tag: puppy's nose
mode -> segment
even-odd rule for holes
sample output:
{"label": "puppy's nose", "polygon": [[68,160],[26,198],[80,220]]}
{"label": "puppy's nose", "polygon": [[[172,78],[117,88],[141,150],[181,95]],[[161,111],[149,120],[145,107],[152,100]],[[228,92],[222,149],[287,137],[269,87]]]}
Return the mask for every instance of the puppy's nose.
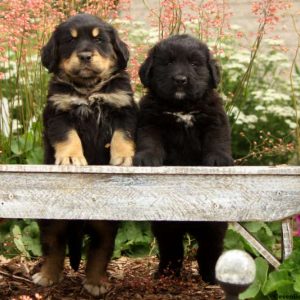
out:
{"label": "puppy's nose", "polygon": [[88,51],[83,51],[85,52],[81,52],[77,54],[77,55],[82,62],[89,62],[91,60],[92,56],[92,52]]}
{"label": "puppy's nose", "polygon": [[183,75],[175,75],[173,78],[176,83],[176,84],[181,85],[186,85],[187,83],[187,77]]}

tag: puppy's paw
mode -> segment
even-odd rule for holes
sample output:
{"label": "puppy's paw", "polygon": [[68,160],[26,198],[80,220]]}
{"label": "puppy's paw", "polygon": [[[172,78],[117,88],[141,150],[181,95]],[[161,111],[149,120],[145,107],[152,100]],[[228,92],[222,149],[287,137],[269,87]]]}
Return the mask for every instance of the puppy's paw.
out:
{"label": "puppy's paw", "polygon": [[86,166],[87,164],[87,162],[84,156],[82,155],[74,156],[76,155],[68,156],[58,156],[57,154],[55,162],[56,165],[69,165],[82,166]]}
{"label": "puppy's paw", "polygon": [[136,153],[136,154],[133,160],[133,164],[136,166],[162,166],[163,164],[163,158],[158,155],[149,151],[143,151]]}
{"label": "puppy's paw", "polygon": [[87,162],[85,158],[83,153],[83,149],[81,141],[76,131],[77,130],[72,129],[67,133],[64,141],[57,143],[54,145],[55,153],[55,164],[58,165],[71,165],[82,166],[87,165]]}
{"label": "puppy's paw", "polygon": [[133,158],[135,150],[135,146],[133,140],[127,136],[126,132],[124,132],[120,130],[116,130],[113,135],[110,146],[110,163],[111,165],[120,166],[131,166],[133,163]]}
{"label": "puppy's paw", "polygon": [[87,292],[96,297],[107,293],[110,289],[111,287],[107,279],[101,279],[99,283],[97,284],[90,283],[88,280],[84,281],[83,284],[84,287]]}
{"label": "puppy's paw", "polygon": [[203,161],[203,165],[206,166],[233,166],[234,162],[232,158],[229,154],[221,152],[213,152],[204,156]]}
{"label": "puppy's paw", "polygon": [[57,276],[51,276],[43,273],[43,272],[39,272],[35,274],[32,277],[34,283],[41,286],[46,287],[50,286],[56,283],[61,281],[63,278],[62,274],[60,274]]}
{"label": "puppy's paw", "polygon": [[126,157],[122,156],[111,156],[110,163],[111,165],[118,166],[132,166],[133,162],[133,157],[131,156]]}
{"label": "puppy's paw", "polygon": [[216,281],[214,272],[212,272],[205,274],[201,274],[202,280],[207,283],[211,285],[215,285],[217,283]]}

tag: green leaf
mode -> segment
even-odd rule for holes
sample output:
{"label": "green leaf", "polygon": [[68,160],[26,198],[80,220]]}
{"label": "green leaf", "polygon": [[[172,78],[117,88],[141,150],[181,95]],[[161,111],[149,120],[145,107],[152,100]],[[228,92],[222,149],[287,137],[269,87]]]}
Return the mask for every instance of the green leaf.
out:
{"label": "green leaf", "polygon": [[23,149],[21,140],[19,141],[18,142],[15,138],[13,141],[12,139],[11,146],[11,151],[16,155],[20,155],[24,152]]}
{"label": "green leaf", "polygon": [[22,254],[28,257],[30,256],[25,247],[22,239],[22,235],[20,227],[18,225],[14,225],[12,231],[14,243],[16,247],[21,253]]}
{"label": "green leaf", "polygon": [[255,259],[256,269],[256,277],[254,281],[247,290],[239,295],[239,299],[250,299],[254,298],[258,295],[260,290],[264,285],[267,279],[268,270],[269,266],[265,259],[259,257]]}
{"label": "green leaf", "polygon": [[40,256],[41,254],[41,250],[39,236],[39,228],[36,222],[32,221],[23,229],[23,235],[22,237],[24,245],[28,252],[30,251],[34,256]]}
{"label": "green leaf", "polygon": [[35,238],[28,236],[23,236],[23,243],[28,253],[29,251],[35,256],[40,256],[41,254],[41,249],[39,241],[39,238]]}
{"label": "green leaf", "polygon": [[32,149],[33,145],[33,136],[31,133],[27,133],[27,135],[19,136],[13,139],[11,143],[11,151],[16,155],[20,155],[24,153],[26,153]]}
{"label": "green leaf", "polygon": [[273,233],[274,234],[279,235],[277,236],[281,236],[281,222],[277,221],[273,222],[268,223],[268,226]]}
{"label": "green leaf", "polygon": [[226,250],[233,249],[239,249],[244,250],[244,246],[242,238],[237,232],[231,229],[228,229],[224,240],[224,247]]}
{"label": "green leaf", "polygon": [[259,221],[255,222],[251,222],[243,223],[243,224],[247,230],[251,232],[251,233],[255,233],[262,229],[263,228],[265,228],[265,224],[262,222],[258,222]]}
{"label": "green leaf", "polygon": [[259,293],[261,286],[260,282],[257,280],[255,280],[250,286],[247,290],[239,295],[239,299],[243,300],[244,299],[253,299]]}
{"label": "green leaf", "polygon": [[267,295],[278,290],[280,288],[284,287],[293,283],[293,282],[287,271],[275,271],[271,273],[270,272],[269,277],[265,285],[263,286],[262,291],[264,295]]}
{"label": "green leaf", "polygon": [[39,146],[37,146],[28,153],[27,156],[26,160],[27,164],[42,164],[43,162],[43,148]]}
{"label": "green leaf", "polygon": [[[293,284],[289,284],[278,288],[277,291],[277,293],[279,297],[279,299],[295,299],[295,296],[299,295],[298,294],[294,289],[294,288]],[[296,299],[298,298],[299,300],[299,297],[296,298]]]}
{"label": "green leaf", "polygon": [[291,255],[281,264],[280,269],[281,270],[286,270],[293,274],[297,274],[298,272],[300,275],[300,246],[298,243],[297,239],[294,238],[294,242],[297,242],[295,243],[294,244],[294,249]]}
{"label": "green leaf", "polygon": [[295,281],[293,286],[295,291],[300,293],[300,274],[297,274],[293,276],[293,277]]}
{"label": "green leaf", "polygon": [[267,280],[268,273],[269,267],[269,265],[267,261],[261,257],[259,257],[255,259],[256,269],[256,277],[260,283],[262,287],[264,286]]}
{"label": "green leaf", "polygon": [[150,250],[150,244],[152,240],[152,236],[150,232],[150,228],[149,223],[145,222],[123,222],[120,228],[115,242],[114,257],[118,257],[122,255],[126,255],[135,256],[148,254]]}

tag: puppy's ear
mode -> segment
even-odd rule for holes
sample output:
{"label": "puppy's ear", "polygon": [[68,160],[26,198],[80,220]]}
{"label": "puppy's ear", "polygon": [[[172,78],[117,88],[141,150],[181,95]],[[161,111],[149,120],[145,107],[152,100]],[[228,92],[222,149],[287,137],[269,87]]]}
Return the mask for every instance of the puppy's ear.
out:
{"label": "puppy's ear", "polygon": [[124,69],[128,66],[127,65],[129,58],[129,51],[127,46],[120,38],[117,32],[114,28],[111,28],[110,33],[111,38],[111,42],[113,46],[115,52],[117,56],[117,62],[119,69]]}
{"label": "puppy's ear", "polygon": [[212,89],[213,88],[217,88],[218,85],[220,81],[220,68],[217,62],[209,52],[208,66],[210,74],[211,80]]}
{"label": "puppy's ear", "polygon": [[152,48],[148,53],[148,55],[146,59],[141,66],[139,70],[139,76],[141,81],[144,86],[145,87],[149,87],[150,83],[150,73],[153,63],[154,52],[154,48]]}
{"label": "puppy's ear", "polygon": [[54,72],[56,69],[58,65],[58,53],[57,49],[58,47],[55,36],[55,32],[54,32],[51,37],[47,44],[42,48],[41,53],[41,60],[44,67],[47,68],[50,73]]}

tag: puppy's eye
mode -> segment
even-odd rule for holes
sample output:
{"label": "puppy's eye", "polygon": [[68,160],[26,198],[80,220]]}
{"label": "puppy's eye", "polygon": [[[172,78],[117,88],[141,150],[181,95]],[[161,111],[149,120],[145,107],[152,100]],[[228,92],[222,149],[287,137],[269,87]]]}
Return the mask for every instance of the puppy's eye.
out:
{"label": "puppy's eye", "polygon": [[190,64],[191,65],[194,67],[198,67],[199,66],[199,62],[195,61],[191,61]]}
{"label": "puppy's eye", "polygon": [[65,43],[71,43],[75,41],[77,37],[73,37],[72,35],[68,35],[70,36],[66,36],[65,39],[64,37],[62,41]]}
{"label": "puppy's eye", "polygon": [[96,43],[101,44],[103,43],[103,38],[101,37],[97,37],[94,39]]}
{"label": "puppy's eye", "polygon": [[173,64],[175,60],[174,59],[170,59],[165,61],[165,65],[172,65]]}

